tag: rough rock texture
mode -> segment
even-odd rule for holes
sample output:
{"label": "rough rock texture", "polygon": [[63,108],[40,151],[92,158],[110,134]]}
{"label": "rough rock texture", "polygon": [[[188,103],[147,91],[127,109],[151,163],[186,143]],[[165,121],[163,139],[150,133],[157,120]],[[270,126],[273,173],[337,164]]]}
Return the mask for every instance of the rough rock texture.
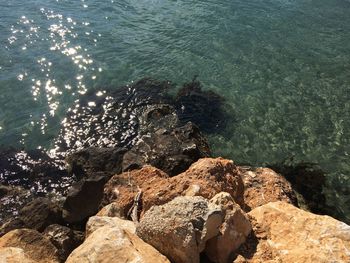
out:
{"label": "rough rock texture", "polygon": [[64,262],[72,251],[82,243],[84,239],[84,235],[83,232],[77,231],[75,231],[67,227],[56,224],[54,224],[49,226],[44,230],[43,235],[52,242],[52,243],[58,250],[58,255],[61,262]]}
{"label": "rough rock texture", "polygon": [[296,262],[315,263],[313,262],[324,263],[332,262],[343,263],[350,262],[350,226],[328,216],[321,216],[310,213],[297,208],[290,204],[283,202],[272,202],[256,208],[249,212],[255,235],[247,245],[242,247],[240,254],[242,255],[233,262],[272,262],[285,263]]}
{"label": "rough rock texture", "polygon": [[94,217],[90,217],[86,225],[86,235],[85,233],[86,238],[95,231],[100,228],[106,226],[112,227],[116,226],[119,228],[123,230],[127,230],[129,232],[134,234],[136,232],[136,228],[134,222],[128,220],[124,220],[117,217],[97,216],[92,216]]}
{"label": "rough rock texture", "polygon": [[142,214],[154,205],[161,205],[179,196],[188,194],[188,190],[193,192],[193,187],[196,188],[195,194],[210,199],[218,193],[224,191],[229,193],[239,205],[243,205],[243,183],[236,167],[232,161],[220,158],[213,159],[211,158],[203,158],[192,164],[190,168],[183,173],[174,177],[170,178],[163,172],[153,167],[146,166],[139,170],[135,170],[117,175],[113,176],[105,186],[104,192],[104,196],[102,204],[106,205],[112,202],[116,202],[126,218],[130,208],[134,202],[134,198],[141,189],[142,195],[140,207],[142,207]]}
{"label": "rough rock texture", "polygon": [[23,249],[24,253],[27,258],[39,263],[55,263],[59,262],[57,255],[57,250],[53,244],[41,234],[35,230],[25,229],[18,229],[10,232],[0,238],[0,248],[13,247]]}
{"label": "rough rock texture", "polygon": [[23,249],[19,248],[10,247],[6,247],[4,248],[0,248],[0,262],[5,263],[35,263],[37,262],[32,260],[26,256]]}
{"label": "rough rock texture", "polygon": [[284,201],[288,203],[295,204],[297,203],[297,200],[290,183],[283,177],[269,168],[259,168],[254,171],[245,171],[241,173],[243,181],[245,187],[244,194],[245,210],[248,211],[262,205],[266,204],[270,202],[279,201]]}
{"label": "rough rock texture", "polygon": [[210,152],[208,144],[200,132],[197,126],[189,122],[185,125],[169,131],[161,129],[156,132],[142,136],[132,149],[124,155],[123,162],[123,171],[140,168],[144,165],[148,164],[158,168],[172,176],[176,175],[184,171],[194,162],[201,158],[210,156]]}
{"label": "rough rock texture", "polygon": [[112,227],[107,226],[99,228],[95,231],[85,240],[83,244],[73,251],[71,255],[67,259],[66,263],[83,263],[87,262],[94,263],[141,262],[139,263],[169,263],[169,261],[155,249],[143,241],[135,235],[125,230],[123,230],[117,227]]}
{"label": "rough rock texture", "polygon": [[221,207],[222,211],[225,216],[223,222],[220,227],[220,231],[218,235],[209,240],[206,245],[205,252],[209,259],[213,262],[217,262],[222,263],[231,262],[234,257],[233,252],[237,250],[246,240],[252,229],[251,225],[248,218],[241,208],[236,204],[231,196],[227,193],[222,192],[213,197],[209,202],[210,205],[219,206]]}
{"label": "rough rock texture", "polygon": [[23,221],[26,228],[35,229],[41,232],[48,226],[52,224],[58,224],[63,223],[62,212],[62,208],[58,204],[51,201],[47,198],[42,198],[40,197],[27,204],[24,208],[20,210],[19,214],[19,218]]}
{"label": "rough rock texture", "polygon": [[21,219],[17,218],[14,218],[10,219],[4,223],[2,225],[0,228],[0,237],[1,237],[12,230],[16,229],[25,228],[25,224],[24,223]]}
{"label": "rough rock texture", "polygon": [[63,205],[63,217],[66,222],[71,223],[78,223],[83,221],[88,217],[97,213],[99,205],[102,199],[103,195],[103,190],[106,179],[104,176],[99,176],[95,177],[90,177],[82,180],[75,184],[71,187],[69,192]]}
{"label": "rough rock texture", "polygon": [[147,211],[137,227],[137,235],[149,244],[156,248],[173,262],[181,263],[188,262],[199,262],[199,255],[205,247],[206,241],[219,234],[219,228],[222,222],[223,218],[222,212],[219,207],[208,208],[208,202],[205,198],[197,196],[193,197],[186,197],[178,197],[171,201],[161,206],[154,206]]}
{"label": "rough rock texture", "polygon": [[104,174],[105,176],[109,177],[122,171],[122,159],[124,154],[126,150],[119,148],[105,148],[89,147],[73,153],[66,158],[67,168],[69,175],[75,175],[79,180],[83,177],[89,177],[95,175],[96,173],[100,174]]}
{"label": "rough rock texture", "polygon": [[119,207],[118,203],[113,202],[103,207],[96,215],[97,216],[115,217],[123,218],[124,215],[123,214],[120,207]]}

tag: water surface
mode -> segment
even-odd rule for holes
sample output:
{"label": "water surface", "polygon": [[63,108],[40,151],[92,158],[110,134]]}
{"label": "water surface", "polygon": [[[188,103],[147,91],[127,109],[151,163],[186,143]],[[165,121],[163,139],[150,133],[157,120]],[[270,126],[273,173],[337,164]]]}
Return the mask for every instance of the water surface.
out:
{"label": "water surface", "polygon": [[44,147],[48,149],[57,134],[66,111],[88,90],[99,90],[109,86],[119,86],[146,76],[170,80],[180,85],[198,75],[205,88],[214,90],[223,95],[231,106],[236,120],[221,134],[209,136],[215,154],[231,158],[237,162],[259,165],[276,162],[288,158],[319,163],[328,174],[328,186],[325,190],[329,204],[333,205],[350,220],[350,117],[350,2],[346,0],[223,0],[219,1],[151,0],[87,0],[83,1],[63,0],[0,0],[0,144],[30,148]]}

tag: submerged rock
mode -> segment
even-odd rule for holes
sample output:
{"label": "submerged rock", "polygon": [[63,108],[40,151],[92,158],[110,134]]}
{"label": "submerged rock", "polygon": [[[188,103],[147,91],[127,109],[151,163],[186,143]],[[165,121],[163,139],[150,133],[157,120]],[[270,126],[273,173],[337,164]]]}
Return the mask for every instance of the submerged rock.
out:
{"label": "submerged rock", "polygon": [[249,245],[241,248],[240,255],[234,262],[246,262],[250,263],[271,262],[281,263],[300,262],[310,263],[317,262],[337,262],[341,263],[350,262],[350,226],[328,216],[321,216],[310,213],[297,208],[290,204],[281,201],[277,202],[272,202],[256,208],[249,213],[253,227],[255,241],[250,240]]}
{"label": "submerged rock", "polygon": [[135,146],[130,149],[124,156],[123,161],[123,171],[140,168],[147,163],[173,176],[185,171],[191,164],[201,158],[210,156],[209,146],[197,127],[190,122],[185,125],[174,129],[170,131],[164,130],[157,131],[157,132],[142,136]]}
{"label": "submerged rock", "polygon": [[94,263],[99,263],[106,262],[110,263],[125,262],[156,263],[169,263],[165,256],[161,255],[157,250],[143,241],[134,234],[131,233],[126,230],[123,230],[116,226],[112,227],[108,226],[100,227],[90,235],[87,238],[82,245],[81,245],[71,253],[66,262],[69,263],[83,263],[87,262]]}

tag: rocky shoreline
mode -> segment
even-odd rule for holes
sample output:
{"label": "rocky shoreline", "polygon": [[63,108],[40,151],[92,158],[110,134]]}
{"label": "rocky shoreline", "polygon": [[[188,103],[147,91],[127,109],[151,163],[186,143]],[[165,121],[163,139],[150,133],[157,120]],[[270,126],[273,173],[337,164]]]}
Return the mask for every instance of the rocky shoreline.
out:
{"label": "rocky shoreline", "polygon": [[55,262],[190,262],[350,262],[350,226],[329,216],[312,214],[328,212],[321,193],[323,179],[321,171],[311,170],[309,165],[257,168],[236,165],[233,161],[221,158],[213,158],[205,137],[201,131],[222,130],[227,120],[220,97],[214,93],[202,91],[199,82],[194,80],[183,87],[174,98],[164,93],[170,83],[144,79],[134,84],[100,96],[92,108],[85,107],[94,95],[89,93],[74,111],[69,112],[56,142],[54,151],[49,154],[38,151],[25,152],[12,149],[3,150],[0,155],[1,195],[0,262]]}

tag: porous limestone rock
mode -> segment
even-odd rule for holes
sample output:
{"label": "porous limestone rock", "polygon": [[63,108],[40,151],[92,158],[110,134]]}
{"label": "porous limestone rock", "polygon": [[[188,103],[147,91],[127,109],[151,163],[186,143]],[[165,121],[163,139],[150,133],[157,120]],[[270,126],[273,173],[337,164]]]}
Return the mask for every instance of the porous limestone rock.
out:
{"label": "porous limestone rock", "polygon": [[234,262],[240,262],[258,263],[262,262],[281,263],[299,262],[308,263],[326,263],[330,262],[345,263],[350,262],[350,226],[328,216],[323,216],[317,215],[304,211],[285,202],[280,201],[278,202],[272,202],[254,209],[249,214],[253,226],[255,242],[251,242],[241,250],[240,255]]}
{"label": "porous limestone rock", "polygon": [[105,186],[102,204],[106,205],[112,202],[116,202],[117,206],[121,209],[123,216],[127,217],[130,209],[134,203],[135,196],[141,191],[142,195],[140,206],[142,208],[141,215],[151,207],[155,205],[160,205],[170,201],[178,196],[187,195],[194,195],[190,193],[196,184],[195,194],[210,199],[218,193],[224,191],[229,193],[239,205],[243,205],[243,192],[244,188],[243,183],[237,168],[232,161],[221,158],[203,158],[192,164],[188,170],[174,177],[169,178],[167,174],[151,166],[145,166],[141,169],[123,173],[112,177]]}
{"label": "porous limestone rock", "polygon": [[87,237],[83,244],[73,251],[65,263],[84,263],[88,262],[93,263],[116,263],[122,262],[155,263],[170,263],[165,256],[161,255],[158,251],[143,241],[135,235],[125,230],[123,230],[118,227],[106,226],[99,228]]}
{"label": "porous limestone rock", "polygon": [[220,207],[208,207],[208,202],[205,198],[197,196],[193,197],[181,196],[161,206],[154,206],[146,212],[137,227],[136,233],[140,237],[170,259],[172,262],[183,263],[199,263],[200,252],[205,248],[206,241],[219,234],[219,228],[223,220],[223,216]]}
{"label": "porous limestone rock", "polygon": [[206,247],[204,251],[208,257],[212,262],[216,262],[221,263],[231,262],[234,257],[233,251],[234,252],[245,242],[252,229],[251,225],[248,218],[241,208],[234,201],[231,195],[227,193],[223,192],[214,196],[209,202],[209,206],[220,206],[224,215],[224,219],[220,227],[219,234],[207,241]]}
{"label": "porous limestone rock", "polygon": [[[5,248],[12,247],[22,249],[24,253],[25,257],[35,262],[42,263],[56,263],[60,261],[57,254],[58,252],[54,245],[47,239],[41,234],[38,231],[29,229],[18,229],[9,232],[0,238],[0,248]],[[15,252],[19,252],[17,249]]]}
{"label": "porous limestone rock", "polygon": [[117,217],[97,216],[92,216],[94,217],[90,217],[86,225],[86,232],[85,236],[87,237],[92,233],[98,229],[105,226],[113,227],[116,226],[123,230],[126,230],[134,234],[136,230],[136,228],[134,222],[128,220],[124,220]]}
{"label": "porous limestone rock", "polygon": [[32,260],[26,256],[23,249],[19,248],[10,247],[6,247],[4,248],[0,248],[0,262],[5,263],[35,263],[37,262]]}
{"label": "porous limestone rock", "polygon": [[270,202],[280,201],[284,201],[288,203],[295,204],[297,203],[297,200],[290,183],[281,175],[268,168],[259,168],[253,171],[250,170],[242,172],[242,177],[245,188],[244,193],[245,210],[248,211],[262,205],[266,204]]}
{"label": "porous limestone rock", "polygon": [[123,214],[120,207],[117,202],[113,202],[103,207],[96,215],[96,216],[100,216],[115,217],[123,218]]}

